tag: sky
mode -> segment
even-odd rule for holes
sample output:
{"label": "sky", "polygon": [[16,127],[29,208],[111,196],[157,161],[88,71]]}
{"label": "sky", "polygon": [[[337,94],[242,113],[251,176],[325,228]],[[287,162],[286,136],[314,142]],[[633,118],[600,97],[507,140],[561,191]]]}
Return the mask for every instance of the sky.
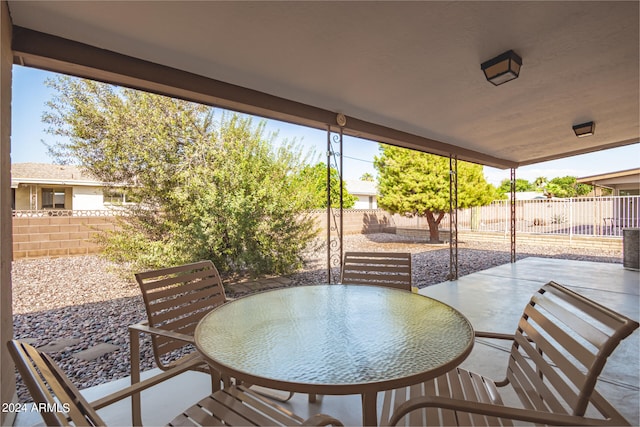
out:
{"label": "sky", "polygon": [[[47,78],[54,77],[55,73],[19,66],[13,66],[12,107],[12,136],[11,151],[12,163],[33,162],[50,163],[54,160],[48,156],[45,142],[52,145],[55,141],[54,137],[45,132],[46,125],[41,121],[43,113],[47,110],[46,104],[52,97],[53,91],[43,84]],[[640,167],[640,143],[628,146],[520,167],[516,171],[516,177],[532,181],[541,176],[550,179],[555,177],[570,176],[581,177]],[[343,180],[356,180],[366,173],[377,176],[372,160],[379,154],[378,144],[372,141],[345,136],[343,140]],[[307,150],[315,152],[315,158],[326,163],[327,135],[324,131],[267,119],[266,132],[278,132],[278,140],[295,140]],[[510,178],[510,169],[502,170],[484,166],[485,176],[489,182],[497,186],[502,180]],[[262,119],[256,118],[256,123]]]}

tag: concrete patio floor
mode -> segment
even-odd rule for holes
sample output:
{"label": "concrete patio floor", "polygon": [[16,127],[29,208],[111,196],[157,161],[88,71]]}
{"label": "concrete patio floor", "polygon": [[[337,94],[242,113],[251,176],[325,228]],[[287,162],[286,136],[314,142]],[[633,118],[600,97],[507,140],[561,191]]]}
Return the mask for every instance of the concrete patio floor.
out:
{"label": "concrete patio floor", "polygon": [[[465,276],[456,281],[442,283],[421,289],[421,294],[438,299],[456,308],[466,315],[476,330],[513,333],[522,310],[534,291],[547,282],[553,280],[635,320],[640,318],[640,273],[623,269],[622,264],[612,264],[543,258],[526,258],[514,264],[507,264]],[[637,330],[618,347],[610,358],[598,383],[597,389],[634,425],[640,425],[640,332]],[[180,412],[207,394],[210,384],[206,374],[186,373],[143,393],[143,421],[145,425],[163,425]],[[360,396],[320,396],[317,403],[309,404],[306,395],[296,394],[290,402],[283,404],[303,417],[320,412],[330,414],[340,419],[347,425],[361,425]],[[496,379],[503,379],[509,351],[508,343],[477,340],[473,352],[461,365],[466,368]],[[119,426],[130,424],[130,412],[128,400],[98,411],[108,425]],[[90,401],[128,385],[128,378],[83,390]],[[18,417],[14,425],[31,425],[43,422],[37,413],[24,413]]]}

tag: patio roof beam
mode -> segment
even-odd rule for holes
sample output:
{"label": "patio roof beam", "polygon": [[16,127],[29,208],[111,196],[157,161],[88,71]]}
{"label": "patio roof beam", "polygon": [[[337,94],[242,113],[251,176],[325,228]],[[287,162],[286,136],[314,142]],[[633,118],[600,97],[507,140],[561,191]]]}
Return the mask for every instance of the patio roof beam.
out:
{"label": "patio roof beam", "polygon": [[[22,27],[14,26],[12,45],[15,64],[67,74],[132,88],[245,113],[319,129],[330,127],[332,131],[339,131],[336,112],[309,105],[169,67]],[[456,155],[459,159],[504,169],[518,167],[517,163],[435,140],[408,133],[348,116],[343,134],[443,156]]]}

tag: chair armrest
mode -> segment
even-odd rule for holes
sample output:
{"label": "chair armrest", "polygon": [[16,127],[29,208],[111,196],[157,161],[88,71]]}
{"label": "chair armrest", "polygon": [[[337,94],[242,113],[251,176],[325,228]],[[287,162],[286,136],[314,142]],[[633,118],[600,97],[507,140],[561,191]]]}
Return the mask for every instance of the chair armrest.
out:
{"label": "chair armrest", "polygon": [[494,332],[480,331],[475,331],[475,337],[478,338],[487,338],[505,340],[514,340],[515,336],[512,334],[507,334]]}
{"label": "chair armrest", "polygon": [[575,426],[576,425],[587,426],[620,425],[620,420],[604,419],[597,419],[564,414],[552,413],[477,402],[463,401],[444,397],[430,396],[423,396],[411,399],[405,402],[398,407],[389,421],[389,425],[395,425],[407,414],[417,409],[431,407],[446,409],[469,413],[474,413],[483,415],[542,424]]}
{"label": "chair armrest", "polygon": [[156,385],[174,376],[189,370],[203,363],[203,360],[197,358],[166,371],[140,382],[138,382],[132,385],[110,394],[92,402],[91,405],[97,410],[138,393],[146,389]]}
{"label": "chair armrest", "polygon": [[141,332],[147,333],[153,335],[157,335],[166,337],[192,344],[195,342],[193,336],[188,335],[149,326],[144,322],[142,323],[134,324],[129,326],[129,330],[135,330]]}
{"label": "chair armrest", "polygon": [[305,420],[302,424],[304,426],[326,426],[330,425],[338,427],[344,427],[343,423],[337,419],[331,416],[324,414],[316,414]]}

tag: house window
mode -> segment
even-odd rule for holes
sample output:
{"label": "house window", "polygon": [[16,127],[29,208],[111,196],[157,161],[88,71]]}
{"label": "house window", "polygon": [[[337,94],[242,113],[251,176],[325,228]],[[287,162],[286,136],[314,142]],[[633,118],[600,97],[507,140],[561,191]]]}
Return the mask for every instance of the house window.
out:
{"label": "house window", "polygon": [[103,191],[103,202],[106,204],[122,204],[126,201],[125,197],[125,193],[121,189],[105,188]]}
{"label": "house window", "polygon": [[43,188],[42,191],[42,209],[65,209],[65,189]]}

